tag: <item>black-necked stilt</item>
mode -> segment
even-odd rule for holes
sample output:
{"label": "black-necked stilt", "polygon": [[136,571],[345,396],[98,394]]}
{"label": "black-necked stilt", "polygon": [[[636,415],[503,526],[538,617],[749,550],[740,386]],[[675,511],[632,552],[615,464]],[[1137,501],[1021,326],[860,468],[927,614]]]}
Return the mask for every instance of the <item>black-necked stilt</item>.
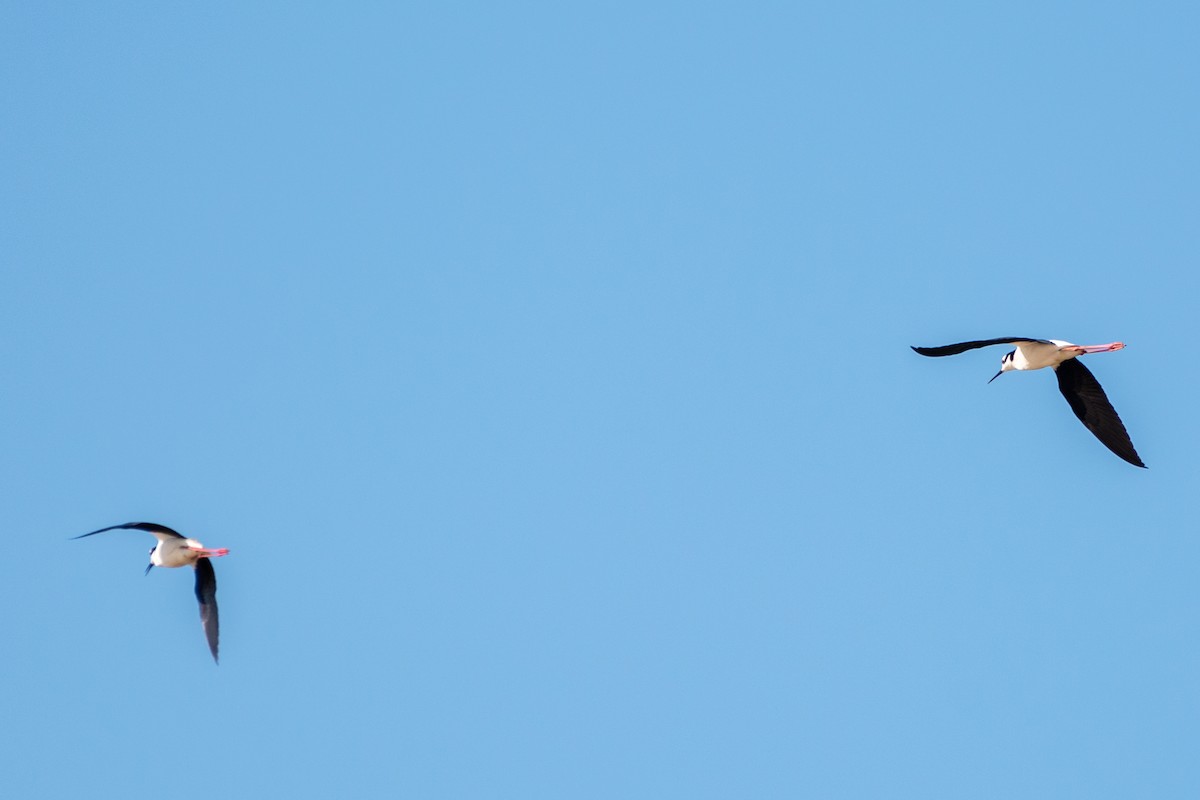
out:
{"label": "black-necked stilt", "polygon": [[912,347],[914,351],[924,356],[937,357],[954,355],[973,349],[999,344],[1008,344],[1017,348],[1003,356],[1001,369],[989,382],[1005,372],[1013,370],[1033,370],[1050,367],[1055,370],[1060,390],[1076,415],[1101,443],[1122,459],[1138,467],[1144,467],[1120,418],[1092,373],[1076,359],[1083,354],[1118,351],[1126,346],[1121,342],[1083,346],[1060,340],[1047,340],[1022,337],[1004,337],[993,339],[965,342],[938,347]]}
{"label": "black-necked stilt", "polygon": [[177,568],[190,565],[194,567],[196,576],[195,592],[199,605],[202,624],[209,647],[215,662],[219,662],[218,656],[219,624],[216,596],[217,583],[210,559],[226,555],[229,551],[225,548],[212,549],[206,548],[198,541],[184,536],[166,526],[144,522],[135,522],[107,527],[72,538],[77,539],[116,529],[132,529],[150,532],[159,542],[150,551],[150,561],[144,574],[148,574],[153,567]]}

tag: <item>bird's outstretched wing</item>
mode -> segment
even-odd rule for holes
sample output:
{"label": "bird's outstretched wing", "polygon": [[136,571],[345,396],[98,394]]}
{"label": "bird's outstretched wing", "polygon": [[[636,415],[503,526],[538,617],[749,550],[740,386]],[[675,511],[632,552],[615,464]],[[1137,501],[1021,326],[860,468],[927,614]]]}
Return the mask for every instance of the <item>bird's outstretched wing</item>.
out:
{"label": "bird's outstretched wing", "polygon": [[1056,369],[1059,389],[1080,421],[1112,452],[1129,463],[1139,467],[1144,467],[1119,416],[1111,404],[1102,388],[1091,372],[1075,358],[1062,362]]}
{"label": "bird's outstretched wing", "polygon": [[186,538],[177,532],[165,526],[153,523],[143,522],[132,522],[108,527],[87,533],[72,538],[76,539],[82,538],[100,533],[118,529],[134,529],[149,532],[153,534],[158,538]]}
{"label": "bird's outstretched wing", "polygon": [[1009,344],[1014,345],[1020,343],[1028,342],[1048,344],[1048,340],[1025,337],[1002,337],[993,339],[964,342],[937,347],[911,347],[915,352],[924,356],[937,357],[956,355],[969,350],[1000,344]]}
{"label": "bird's outstretched wing", "polygon": [[219,639],[219,621],[216,597],[217,584],[213,567],[209,558],[199,558],[195,564],[196,581],[195,592],[199,605],[201,621],[208,645],[215,662],[219,663],[218,651]]}

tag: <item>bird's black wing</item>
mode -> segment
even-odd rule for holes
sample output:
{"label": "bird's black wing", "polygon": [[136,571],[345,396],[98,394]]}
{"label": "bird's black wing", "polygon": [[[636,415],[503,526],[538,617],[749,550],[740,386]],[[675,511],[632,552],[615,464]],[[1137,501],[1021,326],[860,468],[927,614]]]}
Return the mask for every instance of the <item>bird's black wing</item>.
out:
{"label": "bird's black wing", "polygon": [[936,357],[956,355],[969,350],[1000,344],[1013,344],[1025,342],[1050,343],[1046,340],[1024,337],[1002,337],[994,339],[964,342],[937,347],[911,347],[915,352],[924,356]]}
{"label": "bird's black wing", "polygon": [[108,531],[119,529],[134,529],[154,533],[162,534],[170,537],[179,538],[186,538],[177,532],[165,526],[146,522],[133,522],[108,527],[80,535],[72,538],[76,539],[85,537]]}
{"label": "bird's black wing", "polygon": [[195,593],[199,603],[200,615],[207,642],[215,662],[219,663],[218,653],[219,635],[219,627],[218,608],[216,598],[217,584],[213,567],[210,559],[201,557],[197,560],[194,567],[196,575]]}
{"label": "bird's black wing", "polygon": [[1056,373],[1060,390],[1075,414],[1092,433],[1112,452],[1129,463],[1139,467],[1145,467],[1137,453],[1121,420],[1094,376],[1078,359],[1072,358],[1061,363],[1056,369]]}

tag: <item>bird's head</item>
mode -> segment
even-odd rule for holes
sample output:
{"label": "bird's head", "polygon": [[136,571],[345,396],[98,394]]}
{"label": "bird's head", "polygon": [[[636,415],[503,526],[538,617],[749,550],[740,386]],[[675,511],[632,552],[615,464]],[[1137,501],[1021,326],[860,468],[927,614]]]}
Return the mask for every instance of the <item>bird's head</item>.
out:
{"label": "bird's head", "polygon": [[1003,355],[1001,361],[1002,365],[1000,371],[995,374],[988,382],[989,383],[993,381],[998,377],[1005,372],[1016,369],[1014,361],[1016,351],[1014,350]]}

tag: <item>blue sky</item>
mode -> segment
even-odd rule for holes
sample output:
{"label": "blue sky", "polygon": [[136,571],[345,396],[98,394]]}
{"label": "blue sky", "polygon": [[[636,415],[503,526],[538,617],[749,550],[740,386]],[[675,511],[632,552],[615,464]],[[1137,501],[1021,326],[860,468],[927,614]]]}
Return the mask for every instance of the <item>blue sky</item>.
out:
{"label": "blue sky", "polygon": [[[4,189],[0,191],[0,475],[8,555],[0,564],[7,615],[0,764],[13,797],[499,797],[1192,798],[1200,791],[1194,458],[1200,427],[1177,406],[1200,388],[1188,361],[1197,307],[1197,10],[1189,3],[351,4],[9,4],[0,9]],[[1001,348],[933,361],[907,348],[1007,335],[1129,344],[1124,352],[1088,357],[1150,470],[1114,458],[1074,419],[1047,372],[1007,375],[989,386]],[[155,520],[233,553],[216,563],[223,625],[220,668],[207,657],[187,571],[142,572],[151,537],[130,531],[70,542],[71,535],[130,520]]]}

